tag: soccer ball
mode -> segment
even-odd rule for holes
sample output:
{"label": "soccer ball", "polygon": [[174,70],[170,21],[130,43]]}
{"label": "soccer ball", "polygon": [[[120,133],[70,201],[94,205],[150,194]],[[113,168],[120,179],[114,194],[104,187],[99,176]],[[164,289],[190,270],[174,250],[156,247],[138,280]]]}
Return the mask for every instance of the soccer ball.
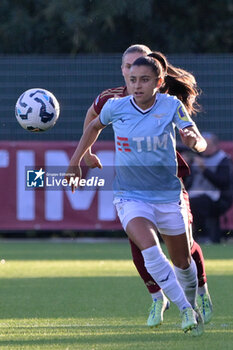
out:
{"label": "soccer ball", "polygon": [[21,126],[25,129],[29,131],[36,132],[46,131],[54,126],[59,116],[60,110],[59,104],[55,96],[50,92],[44,89],[38,88],[34,88],[26,91],[18,98],[15,109],[15,113],[17,120]]}

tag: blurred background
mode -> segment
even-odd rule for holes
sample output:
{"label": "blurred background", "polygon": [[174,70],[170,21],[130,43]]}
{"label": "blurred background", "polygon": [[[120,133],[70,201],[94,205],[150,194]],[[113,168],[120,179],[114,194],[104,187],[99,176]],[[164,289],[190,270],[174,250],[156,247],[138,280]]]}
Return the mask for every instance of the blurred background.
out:
{"label": "blurred background", "polygon": [[[99,93],[106,88],[124,85],[120,70],[122,54],[129,45],[138,43],[147,45],[153,50],[162,51],[173,65],[186,69],[194,74],[202,93],[199,100],[203,110],[194,118],[201,131],[212,132],[218,136],[222,146],[229,154],[233,153],[233,0],[194,1],[188,0],[168,0],[164,2],[156,0],[114,0],[46,0],[31,1],[27,0],[2,0],[0,4],[0,127],[0,154],[1,206],[5,208],[0,214],[0,229],[2,236],[11,236],[28,234],[38,235],[42,232],[75,235],[86,230],[91,233],[121,230],[115,214],[110,213],[108,218],[101,216],[99,206],[107,205],[98,198],[102,196],[96,193],[86,206],[80,206],[66,194],[62,194],[62,211],[60,215],[48,213],[48,206],[55,207],[58,199],[48,202],[48,195],[39,193],[29,195],[18,188],[23,185],[19,180],[19,165],[22,153],[33,155],[33,162],[25,161],[25,165],[40,166],[45,164],[46,150],[60,152],[60,156],[65,154],[70,157],[82,133],[83,122],[88,108]],[[55,127],[44,133],[30,133],[21,128],[16,121],[14,114],[16,100],[26,89],[39,87],[49,90],[58,98],[61,109],[61,115]],[[112,128],[107,128],[101,135],[99,148],[112,151]],[[229,234],[233,228],[232,211],[223,219],[222,228]],[[34,205],[33,214],[28,216],[26,214]]]}

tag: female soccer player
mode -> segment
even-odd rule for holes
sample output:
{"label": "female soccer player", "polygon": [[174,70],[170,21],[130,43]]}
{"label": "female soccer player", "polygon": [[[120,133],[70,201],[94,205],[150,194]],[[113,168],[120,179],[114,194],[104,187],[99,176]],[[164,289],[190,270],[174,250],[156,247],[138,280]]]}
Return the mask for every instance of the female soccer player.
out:
{"label": "female soccer player", "polygon": [[[99,117],[92,121],[84,133],[70,163],[68,174],[75,171],[75,175],[81,178],[80,162],[88,148],[95,142],[99,134],[104,127],[111,123],[114,129],[116,149],[116,177],[114,187],[115,204],[123,227],[129,237],[141,251],[144,259],[146,269],[163,290],[170,300],[174,302],[181,311],[182,319],[182,329],[186,332],[193,329],[198,331],[193,334],[198,335],[202,332],[201,325],[201,318],[196,303],[197,280],[195,264],[190,255],[188,234],[186,232],[187,212],[183,204],[182,189],[180,181],[176,175],[177,165],[175,147],[175,125],[179,128],[181,137],[184,144],[198,152],[205,151],[206,143],[180,100],[167,94],[161,94],[157,92],[164,84],[166,72],[158,60],[152,57],[141,57],[134,62],[130,70],[130,84],[132,96],[119,99],[111,99],[105,104]],[[166,245],[176,273],[161,250],[156,233],[158,229]]]}
{"label": "female soccer player", "polygon": [[[96,98],[88,110],[84,123],[84,131],[93,119],[97,118],[107,100],[113,97],[124,97],[130,94],[130,88],[129,84],[130,70],[132,64],[137,58],[151,54],[151,49],[144,45],[136,44],[127,48],[123,54],[122,59],[122,72],[126,85],[105,90]],[[150,309],[150,313],[147,322],[148,326],[152,327],[156,327],[163,322],[163,315],[164,311],[169,305],[161,289],[147,271],[144,265],[144,261],[140,249],[129,239],[133,261],[151,296],[153,301]],[[196,88],[196,82],[194,77],[189,73],[181,69],[178,69],[167,62],[164,56],[160,53],[156,53],[157,57],[167,68],[167,79],[174,79],[172,86],[168,92],[166,86],[162,87],[163,92],[167,92],[172,95],[179,92],[179,97],[184,104],[190,115],[195,112],[195,103],[198,92]],[[197,267],[198,279],[198,305],[201,311],[205,323],[208,323],[212,317],[212,305],[208,290],[207,281],[205,270],[203,253],[198,243],[193,240],[191,223],[192,221],[192,216],[190,211],[188,194],[183,186],[183,194],[189,215],[190,227],[189,225],[191,253]],[[178,173],[179,179],[189,174],[189,169],[181,156],[177,152],[178,168]],[[86,164],[91,167],[99,166],[99,159],[89,149],[86,153],[84,157]],[[187,85],[180,90],[173,90],[177,83],[181,89],[180,81]]]}

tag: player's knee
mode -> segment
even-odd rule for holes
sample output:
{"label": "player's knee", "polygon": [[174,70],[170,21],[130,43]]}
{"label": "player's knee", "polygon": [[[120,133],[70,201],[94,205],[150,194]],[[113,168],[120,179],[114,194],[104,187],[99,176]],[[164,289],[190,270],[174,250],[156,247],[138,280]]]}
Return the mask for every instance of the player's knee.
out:
{"label": "player's knee", "polygon": [[180,257],[174,260],[176,261],[173,261],[173,264],[177,267],[183,270],[187,269],[187,267],[188,269],[191,263],[191,258],[189,257]]}

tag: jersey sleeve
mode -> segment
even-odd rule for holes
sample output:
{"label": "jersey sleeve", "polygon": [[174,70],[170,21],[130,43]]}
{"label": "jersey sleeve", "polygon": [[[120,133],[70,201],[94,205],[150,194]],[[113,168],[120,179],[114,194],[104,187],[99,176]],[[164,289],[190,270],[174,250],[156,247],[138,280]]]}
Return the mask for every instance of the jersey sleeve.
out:
{"label": "jersey sleeve", "polygon": [[104,93],[103,91],[102,93],[97,96],[93,103],[93,105],[94,109],[97,114],[98,115],[99,115],[102,109],[109,97],[105,94]]}
{"label": "jersey sleeve", "polygon": [[112,121],[112,110],[111,112],[112,99],[109,99],[104,105],[99,116],[99,117],[101,124],[106,125],[110,124]]}
{"label": "jersey sleeve", "polygon": [[103,107],[107,101],[111,98],[123,97],[127,96],[127,90],[125,86],[121,86],[119,87],[111,88],[103,91],[97,96],[93,103],[93,107],[98,116],[99,115]]}
{"label": "jersey sleeve", "polygon": [[195,124],[189,115],[185,107],[181,101],[178,101],[178,103],[174,116],[173,120],[177,127],[177,128],[182,129],[183,129],[190,126],[194,126]]}

